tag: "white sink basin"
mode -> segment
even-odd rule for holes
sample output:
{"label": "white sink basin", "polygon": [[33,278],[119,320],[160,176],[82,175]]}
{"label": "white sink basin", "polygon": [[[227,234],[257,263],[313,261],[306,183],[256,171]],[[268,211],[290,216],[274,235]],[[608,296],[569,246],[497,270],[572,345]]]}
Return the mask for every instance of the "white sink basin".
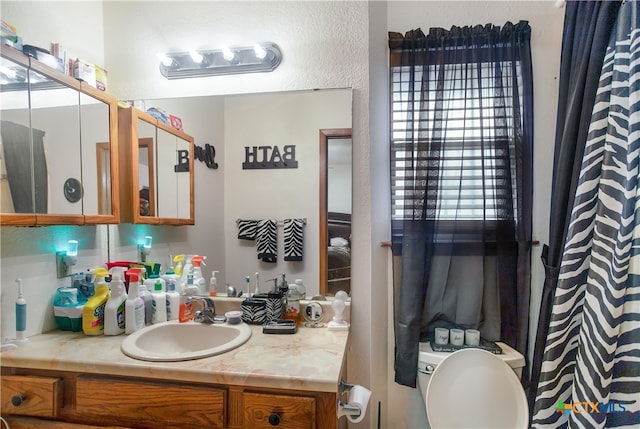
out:
{"label": "white sink basin", "polygon": [[149,326],[128,336],[121,344],[121,349],[124,354],[133,358],[148,361],[178,361],[198,359],[223,353],[238,347],[246,342],[251,336],[251,328],[244,323],[234,325],[224,324],[205,324],[193,322],[181,323],[174,321]]}

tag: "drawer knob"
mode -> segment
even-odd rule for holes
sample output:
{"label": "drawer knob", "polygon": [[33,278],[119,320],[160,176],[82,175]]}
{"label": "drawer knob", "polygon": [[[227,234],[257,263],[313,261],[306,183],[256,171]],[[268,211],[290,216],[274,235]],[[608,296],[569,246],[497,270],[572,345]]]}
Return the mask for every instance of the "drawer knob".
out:
{"label": "drawer knob", "polygon": [[279,415],[275,413],[272,413],[269,417],[268,419],[269,423],[273,426],[277,426],[279,425],[281,420]]}
{"label": "drawer knob", "polygon": [[21,405],[26,399],[26,395],[21,393],[21,394],[14,395],[11,399],[11,402],[13,406],[17,407]]}

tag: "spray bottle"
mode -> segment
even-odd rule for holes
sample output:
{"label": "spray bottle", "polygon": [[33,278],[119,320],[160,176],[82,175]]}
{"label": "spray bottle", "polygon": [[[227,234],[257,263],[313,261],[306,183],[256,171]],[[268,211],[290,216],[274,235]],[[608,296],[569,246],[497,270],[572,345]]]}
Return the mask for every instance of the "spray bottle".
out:
{"label": "spray bottle", "polygon": [[105,306],[104,319],[104,335],[118,335],[125,332],[125,306],[127,297],[124,284],[122,280],[124,268],[120,267],[115,267],[110,270],[112,274],[112,279],[110,283],[111,291],[111,295]]}
{"label": "spray bottle", "polygon": [[179,254],[174,257],[173,258],[172,263],[173,261],[173,272],[179,277],[181,277],[183,272],[185,255],[183,254]]}
{"label": "spray bottle", "polygon": [[207,296],[206,286],[206,282],[203,275],[201,266],[206,265],[203,260],[206,260],[206,256],[195,255],[192,258],[194,278],[194,283],[199,289],[197,294],[201,296]]}
{"label": "spray bottle", "polygon": [[107,268],[100,267],[93,270],[95,277],[95,293],[87,302],[84,306],[83,311],[82,322],[83,332],[87,335],[102,335],[104,332],[104,321],[105,307],[110,295],[109,287],[104,279],[108,274]]}
{"label": "spray bottle", "polygon": [[22,282],[22,278],[18,278],[15,280],[18,285],[18,296],[15,303],[16,319],[16,341],[26,341],[26,326],[27,312],[26,301],[23,295]]}
{"label": "spray bottle", "polygon": [[139,278],[140,272],[136,269],[131,269],[126,272],[129,277],[129,287],[128,296],[125,303],[125,333],[130,334],[145,327],[145,323],[144,302],[140,296],[139,287]]}

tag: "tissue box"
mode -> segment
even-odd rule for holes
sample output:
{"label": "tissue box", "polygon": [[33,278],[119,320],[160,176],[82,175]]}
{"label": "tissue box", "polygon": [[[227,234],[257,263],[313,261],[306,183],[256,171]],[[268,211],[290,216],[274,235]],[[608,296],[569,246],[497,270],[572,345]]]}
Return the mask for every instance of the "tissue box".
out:
{"label": "tissue box", "polygon": [[95,87],[98,89],[102,91],[106,91],[107,89],[107,71],[101,67],[97,65],[94,65],[95,71]]}
{"label": "tissue box", "polygon": [[94,87],[96,87],[96,70],[94,65],[85,61],[77,59],[72,62],[72,76],[83,81],[84,81]]}

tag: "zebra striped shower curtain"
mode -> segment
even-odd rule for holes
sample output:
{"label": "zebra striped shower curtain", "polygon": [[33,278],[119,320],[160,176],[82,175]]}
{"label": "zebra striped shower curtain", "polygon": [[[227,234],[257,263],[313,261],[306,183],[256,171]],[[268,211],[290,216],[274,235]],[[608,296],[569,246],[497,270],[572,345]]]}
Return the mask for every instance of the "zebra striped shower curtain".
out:
{"label": "zebra striped shower curtain", "polygon": [[640,174],[640,18],[638,2],[634,0],[622,5],[608,46],[602,71],[562,260],[533,413],[532,426],[537,428],[556,427],[596,428],[607,427],[640,427],[640,188],[638,182]]}

